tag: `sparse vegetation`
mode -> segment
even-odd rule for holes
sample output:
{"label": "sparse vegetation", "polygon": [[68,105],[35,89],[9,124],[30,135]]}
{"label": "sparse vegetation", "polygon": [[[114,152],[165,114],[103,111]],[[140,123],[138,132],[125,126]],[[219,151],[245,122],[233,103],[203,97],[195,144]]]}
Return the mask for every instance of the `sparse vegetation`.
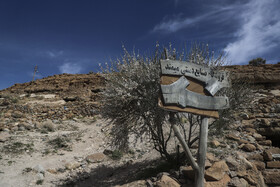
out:
{"label": "sparse vegetation", "polygon": [[23,174],[28,173],[32,171],[32,168],[28,167],[24,169],[23,170],[22,172]]}
{"label": "sparse vegetation", "polygon": [[55,150],[59,149],[68,150],[66,151],[71,151],[71,146],[69,144],[70,139],[66,137],[59,136],[57,137],[56,138],[49,141],[48,140],[48,144],[52,146]]}
{"label": "sparse vegetation", "polygon": [[122,158],[123,154],[123,152],[119,150],[114,150],[111,155],[111,158],[114,160],[120,160]]}
{"label": "sparse vegetation", "polygon": [[38,185],[42,185],[44,180],[37,180],[36,183]]}
{"label": "sparse vegetation", "polygon": [[15,154],[21,154],[27,151],[28,149],[29,153],[34,151],[33,148],[34,144],[32,143],[27,143],[27,144],[19,142],[14,142],[9,144],[8,144],[4,146],[3,147],[2,151],[6,153]]}

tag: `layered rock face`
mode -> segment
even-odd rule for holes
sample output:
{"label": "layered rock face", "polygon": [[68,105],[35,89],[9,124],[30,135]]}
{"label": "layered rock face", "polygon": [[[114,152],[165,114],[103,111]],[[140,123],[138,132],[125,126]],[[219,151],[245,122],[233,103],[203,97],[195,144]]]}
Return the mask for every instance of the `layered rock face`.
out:
{"label": "layered rock face", "polygon": [[225,66],[224,68],[232,73],[232,80],[241,80],[249,82],[252,84],[260,85],[264,87],[262,88],[267,88],[280,89],[280,64],[267,64],[263,65],[255,66],[249,65],[245,65]]}
{"label": "layered rock face", "polygon": [[62,96],[68,96],[66,95],[88,97],[93,93],[97,92],[103,87],[105,82],[104,78],[102,78],[100,74],[61,74],[57,75],[51,76],[41,79],[36,80],[32,82],[29,82],[21,84],[16,84],[4,90],[0,91],[0,94],[7,93],[23,94],[24,93],[56,93]]}

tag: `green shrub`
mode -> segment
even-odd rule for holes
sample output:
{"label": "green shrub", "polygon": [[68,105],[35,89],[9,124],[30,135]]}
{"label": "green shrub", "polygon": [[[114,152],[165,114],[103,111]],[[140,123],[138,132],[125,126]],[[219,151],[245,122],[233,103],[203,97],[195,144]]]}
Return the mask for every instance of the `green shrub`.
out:
{"label": "green shrub", "polygon": [[120,160],[122,158],[123,154],[120,150],[114,150],[111,155],[111,158],[114,160]]}

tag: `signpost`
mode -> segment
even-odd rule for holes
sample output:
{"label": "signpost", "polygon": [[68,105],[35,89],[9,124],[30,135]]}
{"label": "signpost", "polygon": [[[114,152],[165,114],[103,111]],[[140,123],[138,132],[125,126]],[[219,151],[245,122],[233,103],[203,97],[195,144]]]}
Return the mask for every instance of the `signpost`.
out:
{"label": "signpost", "polygon": [[200,125],[199,140],[198,157],[196,162],[192,155],[188,146],[180,132],[175,120],[174,113],[171,113],[170,118],[170,122],[176,136],[182,145],[185,152],[196,175],[195,182],[196,187],[204,187],[204,177],[205,161],[207,146],[208,124],[208,117],[218,118],[218,110],[229,108],[229,101],[227,97],[215,96],[215,95],[221,88],[230,86],[228,78],[229,73],[226,71],[218,71],[213,67],[187,62],[172,60],[161,60],[161,86],[162,96],[159,100],[159,106],[169,111],[186,112],[202,116],[202,122]]}

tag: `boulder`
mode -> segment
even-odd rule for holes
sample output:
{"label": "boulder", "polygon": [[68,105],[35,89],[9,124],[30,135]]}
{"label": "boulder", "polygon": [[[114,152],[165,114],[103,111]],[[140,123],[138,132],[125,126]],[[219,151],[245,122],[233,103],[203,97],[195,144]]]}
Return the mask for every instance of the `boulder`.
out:
{"label": "boulder", "polygon": [[225,173],[225,172],[229,171],[229,169],[225,161],[218,161],[220,162],[215,162],[211,167],[206,170],[205,175],[205,179],[208,181],[218,181],[222,179],[224,177]]}
{"label": "boulder", "polygon": [[161,179],[155,183],[155,186],[158,187],[179,187],[181,186],[177,181],[170,177],[166,175],[162,175]]}
{"label": "boulder", "polygon": [[195,177],[195,173],[191,166],[185,167],[186,166],[182,166],[181,168],[180,166],[180,170],[182,173],[186,178],[191,180],[194,181]]}
{"label": "boulder", "polygon": [[231,178],[226,174],[222,177],[222,179],[218,181],[210,182],[208,181],[205,186],[206,187],[226,187],[229,182],[230,182]]}
{"label": "boulder", "polygon": [[117,185],[114,187],[147,187],[146,182],[145,180],[139,180],[137,181],[136,181],[129,183],[121,185]]}
{"label": "boulder", "polygon": [[279,170],[275,171],[264,171],[263,174],[264,180],[266,184],[273,185],[280,185],[280,174]]}
{"label": "boulder", "polygon": [[249,187],[249,186],[248,182],[244,179],[242,178],[234,177],[234,179],[233,177],[229,183],[229,186],[234,187]]}
{"label": "boulder", "polygon": [[263,153],[263,157],[265,161],[269,161],[273,160],[272,154],[269,150],[265,150]]}
{"label": "boulder", "polygon": [[271,162],[267,162],[267,168],[276,169],[280,169],[280,161],[269,161]]}
{"label": "boulder", "polygon": [[226,163],[231,171],[234,171],[238,168],[239,164],[232,156],[230,156],[226,158]]}

